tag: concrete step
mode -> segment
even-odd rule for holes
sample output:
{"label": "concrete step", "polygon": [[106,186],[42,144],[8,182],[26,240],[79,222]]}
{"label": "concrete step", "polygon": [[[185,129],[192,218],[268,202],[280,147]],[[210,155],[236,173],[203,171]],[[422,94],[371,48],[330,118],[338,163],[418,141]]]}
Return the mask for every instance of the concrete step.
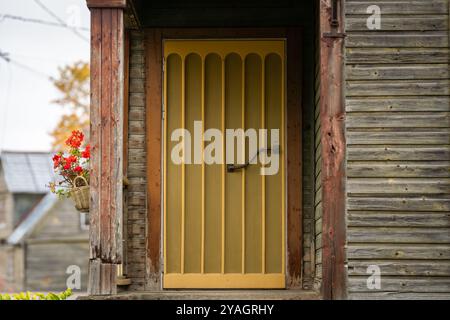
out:
{"label": "concrete step", "polygon": [[94,296],[80,295],[75,299],[82,300],[316,300],[321,299],[320,295],[318,292],[310,290],[218,290],[197,290],[193,291],[181,290],[173,290],[167,291],[125,292],[110,296]]}

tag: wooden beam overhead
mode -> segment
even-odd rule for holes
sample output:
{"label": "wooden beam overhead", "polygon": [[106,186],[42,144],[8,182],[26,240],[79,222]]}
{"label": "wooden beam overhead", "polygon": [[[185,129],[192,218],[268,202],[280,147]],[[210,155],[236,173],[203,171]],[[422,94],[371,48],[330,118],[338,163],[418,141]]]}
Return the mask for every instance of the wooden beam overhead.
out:
{"label": "wooden beam overhead", "polygon": [[88,8],[92,9],[93,8],[126,8],[127,4],[127,0],[86,0]]}

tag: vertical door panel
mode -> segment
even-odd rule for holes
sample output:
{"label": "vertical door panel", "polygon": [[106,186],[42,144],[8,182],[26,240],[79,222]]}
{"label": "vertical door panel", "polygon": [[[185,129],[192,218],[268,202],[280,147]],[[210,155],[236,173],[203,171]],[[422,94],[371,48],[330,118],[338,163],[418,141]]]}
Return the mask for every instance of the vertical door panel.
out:
{"label": "vertical door panel", "polygon": [[182,81],[181,77],[182,61],[181,56],[172,53],[167,59],[167,81],[170,85],[167,86],[167,102],[166,100],[167,109],[171,111],[167,113],[167,130],[168,134],[167,145],[167,149],[169,153],[166,158],[167,181],[170,185],[170,192],[167,192],[167,197],[165,205],[167,210],[166,221],[166,261],[166,272],[173,273],[181,272],[181,229],[182,201],[182,167],[171,162],[171,152],[174,148],[177,142],[173,142],[170,138],[171,133],[175,130],[183,127],[182,120],[182,98],[181,93]]}
{"label": "vertical door panel", "polygon": [[[242,258],[243,248],[242,237],[243,233],[242,227],[244,226],[243,219],[244,215],[243,182],[243,171],[226,174],[225,211],[226,222],[225,229],[225,273],[239,273],[243,272]],[[226,118],[225,123],[227,129],[238,129],[244,127],[243,122],[244,118],[243,113],[243,75],[242,59],[238,54],[232,53],[227,56],[225,62],[225,112]],[[237,144],[241,142],[233,137],[234,163],[238,163]]]}
{"label": "vertical door panel", "polygon": [[[205,264],[205,273],[221,273],[221,242],[222,236],[221,232],[222,200],[222,186],[221,175],[222,165],[214,163],[205,165]],[[209,54],[205,59],[205,130],[212,129],[216,129],[221,130],[222,126],[222,75],[221,58],[216,54]],[[211,141],[205,141],[205,158],[209,155],[213,158],[217,157],[217,148],[211,152],[213,145],[221,147],[222,142],[211,138]]]}
{"label": "vertical door panel", "polygon": [[[281,170],[282,163],[279,163],[279,170],[277,174],[265,176],[265,248],[266,252],[265,269],[266,273],[276,273],[282,271],[282,229],[283,229],[281,212],[283,212],[282,207],[282,186],[283,182]],[[278,55],[272,54],[266,57],[265,64],[265,122],[268,133],[267,143],[269,148],[276,149],[276,146],[271,144],[271,129],[278,129],[282,128],[282,68],[281,59]]]}
{"label": "vertical door panel", "polygon": [[[262,270],[262,215],[262,193],[260,167],[259,163],[251,164],[245,169],[245,261],[245,273],[260,273]],[[260,130],[261,126],[262,102],[262,62],[260,56],[256,54],[249,54],[245,60],[245,130],[250,129]],[[250,135],[246,142],[246,160],[249,161],[254,158],[259,147],[255,148],[251,148],[250,139],[256,140],[258,136],[256,131],[254,136]]]}
{"label": "vertical door panel", "polygon": [[[201,272],[201,257],[202,203],[202,195],[199,188],[202,184],[202,165],[194,163],[194,155],[192,151],[190,164],[186,165],[185,172],[186,176],[185,193],[186,208],[185,219],[185,252],[184,271],[187,273],[197,273]],[[201,57],[197,54],[190,54],[185,59],[185,100],[186,120],[185,127],[191,134],[191,144],[194,145],[194,121],[202,121],[202,90],[201,86],[202,80],[202,62]]]}

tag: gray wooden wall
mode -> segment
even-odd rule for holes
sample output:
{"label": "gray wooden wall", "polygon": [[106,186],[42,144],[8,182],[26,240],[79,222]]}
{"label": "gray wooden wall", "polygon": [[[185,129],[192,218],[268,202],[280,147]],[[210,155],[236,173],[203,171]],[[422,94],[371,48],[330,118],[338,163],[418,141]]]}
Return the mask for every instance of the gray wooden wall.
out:
{"label": "gray wooden wall", "polygon": [[[449,41],[449,5],[447,0],[410,1],[346,0],[346,121],[347,157],[348,289],[350,298],[450,298],[450,160]],[[367,7],[374,4],[381,8],[381,30],[371,31],[366,28]],[[366,287],[368,265],[378,265],[381,270],[381,289],[370,290]]]}
{"label": "gray wooden wall", "polygon": [[127,203],[126,238],[126,261],[125,268],[126,274],[132,281],[129,290],[144,290],[146,281],[146,233],[147,228],[146,189],[146,157],[145,134],[146,127],[145,120],[145,64],[144,35],[140,32],[131,32],[130,41],[129,105],[128,142],[128,164],[127,173],[129,180],[129,185],[126,190]]}
{"label": "gray wooden wall", "polygon": [[13,226],[13,213],[14,209],[13,196],[9,191],[6,184],[5,176],[1,163],[0,165],[0,240],[5,239],[11,233]]}
{"label": "gray wooden wall", "polygon": [[[88,238],[84,239],[75,239],[63,241],[58,240],[46,241],[31,241],[27,243],[25,257],[25,286],[24,290],[37,291],[62,291],[67,289],[66,282],[70,274],[66,273],[68,266],[79,266],[81,273],[81,292],[87,291],[87,274],[88,254],[89,250]],[[74,288],[74,292],[78,291]]]}
{"label": "gray wooden wall", "polygon": [[[29,237],[25,239],[24,244],[17,246],[16,250],[20,249],[24,251],[24,286],[21,290],[32,290],[43,291],[66,290],[66,281],[69,276],[66,272],[69,266],[79,266],[81,273],[81,291],[86,291],[87,287],[87,280],[89,248],[88,231],[81,228],[80,219],[80,213],[75,210],[72,200],[66,199],[58,201],[46,216],[35,228]],[[78,291],[74,288],[74,292]]]}

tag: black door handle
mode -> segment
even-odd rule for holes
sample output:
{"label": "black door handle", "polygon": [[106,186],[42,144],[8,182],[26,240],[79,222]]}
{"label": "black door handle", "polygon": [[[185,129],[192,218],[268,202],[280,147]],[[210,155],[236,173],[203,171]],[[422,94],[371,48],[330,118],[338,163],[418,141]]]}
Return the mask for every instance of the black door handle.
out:
{"label": "black door handle", "polygon": [[[263,148],[258,150],[257,150],[256,154],[251,158],[250,159],[250,160],[243,164],[236,164],[238,165],[232,164],[227,164],[227,172],[231,172],[229,173],[235,172],[239,170],[244,169],[249,166],[252,161],[262,152],[271,152],[272,150],[272,148]],[[279,152],[280,147],[278,145],[274,147],[274,152]]]}

